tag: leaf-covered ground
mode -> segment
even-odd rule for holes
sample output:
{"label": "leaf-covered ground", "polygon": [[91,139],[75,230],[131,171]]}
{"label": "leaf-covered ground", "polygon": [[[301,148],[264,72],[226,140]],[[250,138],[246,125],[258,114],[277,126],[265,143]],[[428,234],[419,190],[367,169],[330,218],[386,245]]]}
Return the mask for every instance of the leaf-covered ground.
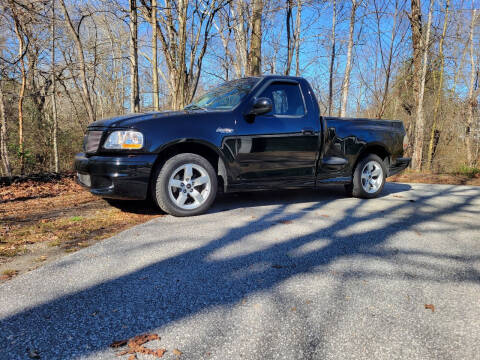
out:
{"label": "leaf-covered ground", "polygon": [[480,174],[478,174],[471,176],[460,174],[434,174],[422,172],[422,173],[407,170],[407,171],[391,177],[388,180],[392,182],[418,183],[437,184],[465,185],[476,186],[480,186]]}
{"label": "leaf-covered ground", "polygon": [[117,202],[112,205],[106,201],[92,195],[83,189],[71,178],[62,179],[48,182],[28,181],[0,187],[0,281],[4,281],[18,274],[34,268],[42,264],[111,236],[132,226],[163,215],[148,202]]}

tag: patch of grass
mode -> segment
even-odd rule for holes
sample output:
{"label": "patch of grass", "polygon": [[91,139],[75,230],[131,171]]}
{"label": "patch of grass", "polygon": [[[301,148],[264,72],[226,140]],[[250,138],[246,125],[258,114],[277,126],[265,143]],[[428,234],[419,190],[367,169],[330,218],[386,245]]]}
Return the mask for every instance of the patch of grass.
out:
{"label": "patch of grass", "polygon": [[[109,237],[125,229],[161,215],[155,210],[145,210],[145,203],[134,204],[129,208],[111,206],[106,202],[95,197],[83,190],[75,191],[67,191],[52,189],[52,185],[47,183],[36,186],[33,190],[28,187],[20,189],[10,186],[0,189],[0,195],[4,193],[7,201],[0,202],[0,214],[9,214],[2,218],[0,229],[0,258],[5,259],[21,255],[25,251],[31,252],[32,256],[31,263],[38,265],[47,259],[41,256],[45,247],[51,247],[53,252],[75,252],[96,242]],[[14,191],[14,197],[8,191]]]}
{"label": "patch of grass", "polygon": [[463,165],[457,170],[457,174],[463,175],[469,177],[469,178],[473,178],[479,176],[480,174],[480,168],[465,166],[467,165]]}
{"label": "patch of grass", "polygon": [[2,270],[2,275],[9,276],[7,277],[12,277],[18,274],[18,271],[16,270],[11,269],[7,269],[3,271]]}
{"label": "patch of grass", "polygon": [[18,248],[14,247],[1,247],[0,250],[0,256],[7,257],[12,257],[16,255],[19,251]]}
{"label": "patch of grass", "polygon": [[7,257],[13,257],[15,256],[26,252],[26,248],[13,245],[6,245],[2,244],[1,246],[0,244],[0,256]]}
{"label": "patch of grass", "polygon": [[51,241],[47,244],[49,245],[47,246],[54,247],[61,245],[61,241],[58,239],[56,239]]}

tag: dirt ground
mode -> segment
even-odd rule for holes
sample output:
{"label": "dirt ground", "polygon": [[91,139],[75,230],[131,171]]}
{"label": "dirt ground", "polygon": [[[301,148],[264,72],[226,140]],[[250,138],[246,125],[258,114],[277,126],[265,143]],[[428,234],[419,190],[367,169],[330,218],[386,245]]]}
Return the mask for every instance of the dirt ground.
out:
{"label": "dirt ground", "polygon": [[[94,196],[76,184],[71,176],[60,179],[46,182],[32,180],[0,187],[0,282],[6,281],[15,276],[52,261],[62,256],[93,244],[133,226],[164,215],[150,203],[145,201],[109,202]],[[389,178],[393,182],[413,182],[480,186],[480,176],[472,177],[451,174],[439,175],[408,172]]]}
{"label": "dirt ground", "polygon": [[441,174],[419,173],[408,170],[397,175],[390,177],[387,181],[394,182],[420,183],[435,184],[442,184],[463,185],[480,186],[480,173],[475,176],[468,176],[460,174]]}
{"label": "dirt ground", "polygon": [[5,281],[16,275],[33,269],[64,255],[95,243],[133,226],[159,216],[164,215],[149,202],[143,201],[109,203],[104,200],[94,196],[80,187],[72,178],[64,178],[59,180],[47,182],[28,181],[0,187],[0,282]]}

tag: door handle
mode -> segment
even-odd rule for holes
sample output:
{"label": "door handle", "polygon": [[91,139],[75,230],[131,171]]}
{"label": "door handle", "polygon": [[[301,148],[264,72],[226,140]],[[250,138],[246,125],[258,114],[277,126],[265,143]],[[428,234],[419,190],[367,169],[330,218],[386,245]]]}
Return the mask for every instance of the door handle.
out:
{"label": "door handle", "polygon": [[302,129],[302,134],[305,135],[314,135],[315,133],[314,129],[309,127]]}

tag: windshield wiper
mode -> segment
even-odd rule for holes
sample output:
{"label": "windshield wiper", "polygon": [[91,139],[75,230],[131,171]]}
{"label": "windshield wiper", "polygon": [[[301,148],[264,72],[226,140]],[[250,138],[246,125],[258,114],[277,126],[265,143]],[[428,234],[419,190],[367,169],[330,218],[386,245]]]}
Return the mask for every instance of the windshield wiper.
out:
{"label": "windshield wiper", "polygon": [[185,106],[184,110],[208,110],[204,107],[202,107],[196,104],[188,104],[190,105]]}

